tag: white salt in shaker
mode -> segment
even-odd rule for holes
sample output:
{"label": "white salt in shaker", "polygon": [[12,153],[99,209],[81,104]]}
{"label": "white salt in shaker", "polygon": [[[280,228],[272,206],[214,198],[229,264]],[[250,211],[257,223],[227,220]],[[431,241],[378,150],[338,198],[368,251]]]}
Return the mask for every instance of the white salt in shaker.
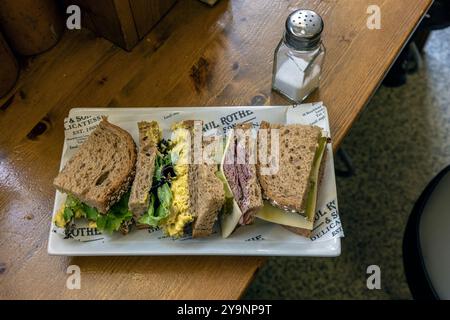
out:
{"label": "white salt in shaker", "polygon": [[296,10],[287,17],[286,24],[286,29],[284,35],[276,49],[275,53],[273,73],[272,88],[292,101],[300,103],[310,95],[319,85],[320,75],[325,53],[325,48],[322,43],[321,39],[321,35],[323,28],[323,20],[318,14],[310,10]]}

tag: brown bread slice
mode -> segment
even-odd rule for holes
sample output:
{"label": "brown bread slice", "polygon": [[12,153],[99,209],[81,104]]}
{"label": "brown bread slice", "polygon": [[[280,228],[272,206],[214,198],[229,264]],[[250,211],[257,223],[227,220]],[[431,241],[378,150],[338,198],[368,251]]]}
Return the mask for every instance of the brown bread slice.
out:
{"label": "brown bread slice", "polygon": [[217,219],[219,211],[222,207],[224,203],[225,197],[222,181],[215,175],[218,169],[217,165],[212,165],[202,164],[198,165],[196,181],[197,179],[197,198],[193,205],[195,209],[196,215],[193,225],[193,237],[195,238],[208,236],[212,234],[214,224]]}
{"label": "brown bread slice", "polygon": [[79,148],[74,156],[68,161],[63,169],[54,180],[54,186],[60,191],[66,193],[71,194],[81,201],[96,209],[101,213],[107,213],[110,207],[120,199],[124,193],[128,191],[135,174],[136,152],[136,146],[130,134],[119,127],[108,122],[104,117],[96,129],[92,132],[88,138]]}
{"label": "brown bread slice", "polygon": [[[310,238],[312,234],[312,230],[307,229],[303,228],[294,227],[290,226],[282,225],[283,227],[292,232],[302,236],[305,237]],[[322,158],[321,165],[319,171],[319,189],[322,182],[324,174],[325,165],[327,157],[327,152],[325,151]]]}
{"label": "brown bread slice", "polygon": [[321,127],[296,124],[288,125],[270,124],[262,121],[260,129],[264,129],[268,130],[268,141],[271,141],[270,131],[274,129],[279,129],[280,156],[279,165],[279,171],[273,175],[262,175],[261,170],[264,166],[258,163],[258,177],[263,191],[264,197],[275,201],[280,205],[299,212],[304,212],[306,207],[306,195],[308,191],[308,183],[312,168],[315,152],[318,146],[318,141],[322,133]]}
{"label": "brown bread slice", "polygon": [[138,123],[139,135],[139,151],[137,156],[136,173],[134,181],[132,185],[130,197],[128,206],[136,221],[147,211],[150,199],[149,193],[152,186],[155,167],[155,163],[158,152],[157,146],[161,138],[161,132],[157,121],[147,122],[143,121]]}
{"label": "brown bread slice", "polygon": [[[194,238],[205,237],[212,234],[214,224],[217,219],[218,214],[224,203],[225,199],[225,195],[223,183],[216,175],[218,168],[218,164],[201,163],[192,165],[194,169],[192,178],[195,183],[194,199],[191,204],[192,205],[195,218],[192,229]],[[205,148],[211,143],[218,140],[210,139],[203,139],[203,145]],[[208,155],[209,159],[214,159],[214,148],[210,148]]]}

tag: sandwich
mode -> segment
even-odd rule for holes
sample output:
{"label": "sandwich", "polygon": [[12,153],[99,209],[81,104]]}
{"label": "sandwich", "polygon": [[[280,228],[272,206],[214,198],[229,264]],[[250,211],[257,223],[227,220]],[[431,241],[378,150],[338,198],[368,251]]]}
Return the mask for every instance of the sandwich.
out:
{"label": "sandwich", "polygon": [[207,142],[203,138],[201,121],[182,121],[174,125],[171,139],[167,141],[162,138],[156,122],[148,123],[143,122],[139,124],[140,139],[140,149],[137,164],[136,177],[132,187],[129,208],[133,213],[138,226],[143,227],[148,226],[161,228],[167,236],[178,238],[184,236],[190,226],[194,238],[209,236],[213,231],[213,227],[224,201],[224,189],[222,181],[216,176],[217,164],[208,164],[203,161],[202,150]]}
{"label": "sandwich", "polygon": [[119,231],[126,234],[134,220],[132,214],[128,209],[128,203],[130,187],[135,175],[136,155],[136,146],[130,134],[119,127],[108,122],[104,117],[97,127],[78,149],[73,157],[69,160],[53,182],[56,189],[67,195],[65,203],[55,216],[55,224],[59,227],[68,229],[74,220],[80,218],[88,218],[91,227],[95,227],[100,231],[108,233]]}
{"label": "sandwich", "polygon": [[263,206],[263,202],[261,190],[257,175],[256,164],[256,136],[251,124],[243,124],[235,127],[229,135],[225,149],[224,159],[221,167],[223,175],[226,181],[227,188],[229,189],[234,199],[235,207],[229,214],[224,213],[222,217],[222,234],[225,238],[230,235],[237,225],[248,225],[254,222],[256,212]]}
{"label": "sandwich", "polygon": [[216,156],[220,153],[221,137],[214,136],[208,139],[204,138],[202,142],[203,158],[196,166],[196,171],[193,178],[195,190],[192,204],[195,209],[194,211],[195,215],[192,229],[192,233],[194,238],[210,236],[213,231],[214,224],[218,220],[218,216],[225,204],[225,190],[223,182],[219,176],[219,171]]}
{"label": "sandwich", "polygon": [[137,228],[157,227],[160,221],[168,217],[171,197],[170,186],[171,180],[175,175],[173,171],[170,156],[168,153],[168,142],[162,139],[162,133],[158,123],[155,121],[148,122],[144,121],[138,123],[139,139],[139,148],[137,158],[135,179],[132,185],[128,206],[133,215]]}
{"label": "sandwich", "polygon": [[224,202],[224,189],[222,181],[215,174],[218,169],[215,163],[211,164],[205,163],[202,152],[206,142],[203,142],[202,121],[182,121],[174,125],[173,129],[171,147],[171,157],[174,165],[174,169],[176,177],[172,182],[171,190],[173,195],[172,205],[168,219],[164,221],[161,227],[167,235],[174,237],[179,237],[184,235],[186,226],[190,224],[193,238],[209,236],[213,231],[213,227],[219,212]]}
{"label": "sandwich", "polygon": [[279,165],[275,174],[266,174],[269,163],[262,163],[258,157],[257,173],[264,199],[280,210],[276,211],[264,209],[259,212],[257,217],[287,226],[289,230],[304,236],[309,236],[313,227],[319,183],[323,172],[323,166],[328,139],[318,126],[294,124],[286,125],[273,124],[263,121],[260,126],[260,133],[266,135],[268,142],[272,141],[271,135],[276,134],[279,138]]}

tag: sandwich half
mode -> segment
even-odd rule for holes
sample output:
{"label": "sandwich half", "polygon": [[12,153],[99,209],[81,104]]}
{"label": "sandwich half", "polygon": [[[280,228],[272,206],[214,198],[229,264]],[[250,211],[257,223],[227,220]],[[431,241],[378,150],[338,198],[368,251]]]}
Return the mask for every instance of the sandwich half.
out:
{"label": "sandwich half", "polygon": [[162,195],[163,191],[168,189],[170,185],[170,170],[171,162],[167,152],[164,152],[163,147],[166,143],[162,141],[162,133],[158,123],[154,121],[149,122],[143,121],[138,123],[139,137],[139,149],[137,157],[136,172],[135,178],[131,188],[131,192],[128,205],[130,210],[133,214],[134,219],[138,228],[155,227],[161,219],[164,219],[168,214],[168,205],[165,206],[167,210],[158,209],[160,204],[164,204],[163,197],[160,200],[157,194]]}
{"label": "sandwich half", "polygon": [[[268,165],[258,162],[258,176],[264,199],[268,200],[272,205],[284,211],[291,216],[300,215],[305,216],[306,222],[304,226],[288,224],[282,215],[272,215],[270,220],[290,226],[289,230],[305,235],[312,229],[316,207],[318,187],[322,170],[327,142],[327,137],[323,134],[322,129],[316,126],[295,124],[286,125],[272,124],[262,121],[259,132],[265,130],[269,142],[275,129],[279,139],[279,166],[276,174],[264,174]],[[267,219],[270,215],[264,216],[264,209],[261,218]]]}
{"label": "sandwich half", "polygon": [[256,163],[257,147],[256,132],[251,124],[242,124],[235,127],[228,135],[220,168],[221,177],[224,183],[226,200],[224,208],[221,215],[221,225],[222,237],[226,238],[240,225],[248,225],[253,223],[257,213],[263,206],[263,202],[261,190],[257,177]]}
{"label": "sandwich half", "polygon": [[98,126],[78,149],[76,153],[66,164],[63,169],[54,180],[53,184],[59,191],[68,194],[65,204],[57,214],[55,218],[55,224],[60,227],[67,227],[75,218],[87,218],[97,229],[108,233],[119,230],[123,233],[127,233],[132,222],[132,215],[128,208],[129,190],[135,175],[136,153],[136,146],[130,134],[119,127],[108,122],[104,117]]}
{"label": "sandwich half", "polygon": [[[194,184],[195,188],[192,199],[192,205],[194,208],[194,220],[192,228],[192,234],[194,238],[205,237],[212,234],[214,225],[218,217],[220,211],[224,205],[225,199],[225,193],[223,181],[218,176],[218,163],[212,159],[216,157],[215,152],[217,150],[214,144],[220,141],[213,138],[211,139],[203,139],[202,145],[203,147],[203,154],[209,150],[209,154],[204,156],[199,164],[194,164],[196,170],[194,177],[196,183]],[[205,161],[205,157],[213,161],[208,163]]]}
{"label": "sandwich half", "polygon": [[253,134],[253,129],[251,124],[243,124],[235,127],[230,137],[230,141],[225,154],[225,160],[223,164],[223,172],[234,197],[242,213],[239,223],[242,225],[252,224],[255,218],[255,214],[263,205],[261,190],[258,180],[256,166],[256,138]]}

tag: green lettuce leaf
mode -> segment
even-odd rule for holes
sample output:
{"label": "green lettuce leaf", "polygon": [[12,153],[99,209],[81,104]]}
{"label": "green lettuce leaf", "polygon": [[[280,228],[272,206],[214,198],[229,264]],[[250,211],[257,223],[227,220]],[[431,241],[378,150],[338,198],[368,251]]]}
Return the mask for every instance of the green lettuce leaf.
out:
{"label": "green lettuce leaf", "polygon": [[63,213],[64,221],[67,223],[73,220],[73,219],[86,217],[85,211],[84,208],[84,204],[82,203],[72,195],[68,195],[65,204],[64,212]]}
{"label": "green lettuce leaf", "polygon": [[150,199],[149,208],[146,214],[143,215],[138,221],[139,223],[148,225],[154,227],[159,226],[162,221],[169,216],[173,195],[168,183],[166,183],[157,188],[157,196],[159,203],[159,205],[155,211],[156,198],[154,193],[150,193]]}
{"label": "green lettuce leaf", "polygon": [[87,218],[91,221],[97,221],[98,215],[99,217],[99,211],[98,213],[97,209],[91,207],[83,203],[83,211],[84,211]]}
{"label": "green lettuce leaf", "polygon": [[63,214],[64,220],[66,223],[72,220],[74,216],[75,215],[73,210],[69,207],[65,207],[64,210]]}
{"label": "green lettuce leaf", "polygon": [[172,192],[167,182],[157,189],[157,194],[161,205],[169,207],[171,205],[172,201]]}
{"label": "green lettuce leaf", "polygon": [[170,212],[170,209],[166,206],[161,205],[157,208],[156,212],[156,216],[158,220],[158,224],[159,226],[159,222],[163,221],[163,219],[167,218]]}
{"label": "green lettuce leaf", "polygon": [[72,195],[68,195],[66,201],[66,207],[69,207],[76,210],[77,208],[81,208],[81,202],[76,198]]}
{"label": "green lettuce leaf", "polygon": [[156,226],[157,222],[154,215],[154,208],[155,198],[154,194],[150,194],[150,198],[149,205],[147,213],[141,216],[138,221],[139,224],[144,224],[152,226]]}
{"label": "green lettuce leaf", "polygon": [[82,218],[87,218],[88,220],[96,222],[98,230],[102,232],[111,233],[115,231],[118,231],[122,223],[132,220],[132,214],[128,209],[129,192],[123,196],[119,202],[112,206],[106,215],[99,214],[98,210],[80,201],[71,195],[68,195],[65,204],[63,215],[65,222],[68,223],[75,219]]}
{"label": "green lettuce leaf", "polygon": [[133,216],[131,212],[128,208],[128,202],[130,194],[129,192],[121,198],[119,202],[112,206],[106,215],[99,214],[96,219],[97,229],[102,232],[108,233],[110,234],[115,231],[118,231],[123,223],[131,220]]}
{"label": "green lettuce leaf", "polygon": [[158,181],[157,182],[161,181],[164,177],[163,170],[166,166],[171,165],[172,161],[171,160],[170,154],[167,154],[162,156],[158,155],[156,159],[155,171],[154,176],[154,180]]}
{"label": "green lettuce leaf", "polygon": [[153,178],[153,183],[149,195],[150,198],[149,205],[147,212],[139,218],[137,222],[140,224],[156,227],[160,225],[169,215],[173,197],[170,186],[172,178],[175,176],[175,172],[173,171],[172,162],[170,151],[170,141],[161,140],[159,147],[160,152],[156,158],[155,163],[155,170]]}

